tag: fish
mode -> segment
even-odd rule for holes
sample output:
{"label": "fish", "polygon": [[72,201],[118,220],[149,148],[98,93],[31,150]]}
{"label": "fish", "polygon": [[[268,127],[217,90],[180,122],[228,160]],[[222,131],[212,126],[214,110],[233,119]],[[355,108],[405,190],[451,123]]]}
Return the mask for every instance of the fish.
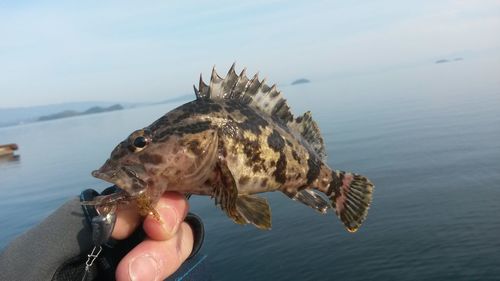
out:
{"label": "fish", "polygon": [[271,229],[271,211],[268,201],[258,194],[266,192],[279,191],[291,199],[302,203],[323,214],[332,209],[349,232],[355,232],[364,221],[371,203],[374,186],[370,180],[362,175],[330,168],[327,163],[325,145],[318,126],[309,111],[297,117],[293,115],[284,97],[275,84],[270,86],[256,74],[251,78],[247,77],[245,68],[237,75],[234,63],[223,79],[213,67],[209,83],[205,83],[201,75],[198,87],[194,86],[195,99],[170,111],[148,126],[133,132],[115,147],[110,156],[100,168],[92,172],[92,176],[117,185],[121,191],[110,195],[101,196],[84,204],[103,206],[114,206],[121,203],[135,203],[143,217],[149,214],[159,218],[154,206],[164,192],[174,191],[189,195],[202,195],[212,197],[223,212],[237,224],[252,224],[261,229]]}

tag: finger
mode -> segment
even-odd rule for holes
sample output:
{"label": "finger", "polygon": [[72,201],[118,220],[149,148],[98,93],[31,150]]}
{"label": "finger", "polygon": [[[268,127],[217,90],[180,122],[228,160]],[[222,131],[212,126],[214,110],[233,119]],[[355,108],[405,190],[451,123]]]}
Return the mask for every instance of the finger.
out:
{"label": "finger", "polygon": [[116,278],[118,281],[127,280],[163,280],[172,274],[177,270],[190,254],[193,246],[193,234],[191,229],[187,223],[181,223],[177,232],[170,239],[161,241],[148,239],[142,242],[127,254],[120,262],[116,270]]}
{"label": "finger", "polygon": [[[188,210],[188,205],[184,196],[175,192],[167,192],[163,194],[155,208],[160,213],[161,219],[160,223],[149,216],[146,217],[145,230],[153,239],[159,240],[166,239],[171,236],[177,230],[180,223],[184,218]],[[141,217],[135,204],[126,204],[124,205],[118,205],[118,208],[116,212],[117,218],[112,234],[112,238],[119,240],[125,239],[133,233],[141,221]],[[169,207],[173,208],[169,211]]]}
{"label": "finger", "polygon": [[112,238],[120,240],[124,239],[131,235],[138,226],[140,224],[141,218],[135,204],[127,204],[125,205],[119,204],[116,213],[116,222],[112,234]]}
{"label": "finger", "polygon": [[188,211],[188,204],[186,198],[182,194],[175,192],[166,192],[160,199],[155,208],[160,216],[160,221],[156,220],[153,216],[149,215],[146,217],[143,226],[146,233],[151,239],[158,240],[166,240],[172,237],[177,231],[181,223],[184,219]]}

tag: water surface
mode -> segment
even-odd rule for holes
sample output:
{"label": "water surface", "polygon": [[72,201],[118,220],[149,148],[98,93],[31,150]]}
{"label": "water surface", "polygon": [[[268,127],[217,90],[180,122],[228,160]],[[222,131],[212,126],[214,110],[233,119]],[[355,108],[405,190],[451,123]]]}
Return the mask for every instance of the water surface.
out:
{"label": "water surface", "polygon": [[[203,249],[208,255],[216,280],[498,280],[500,273],[500,118],[500,60],[489,59],[395,70],[377,74],[311,79],[314,83],[282,87],[295,113],[311,110],[323,133],[329,155],[328,163],[337,169],[350,170],[367,175],[376,185],[373,204],[366,222],[356,234],[347,233],[333,214],[323,216],[279,193],[268,194],[273,212],[273,230],[261,231],[251,226],[234,225],[207,197],[193,197],[190,201],[192,210],[202,216],[208,231]],[[168,104],[0,129],[0,143],[19,143],[20,161],[0,163],[0,248],[4,247],[10,240],[38,222],[64,202],[87,187],[101,189],[108,185],[90,176],[90,171],[101,165],[113,147],[133,130],[147,125],[178,104]]]}

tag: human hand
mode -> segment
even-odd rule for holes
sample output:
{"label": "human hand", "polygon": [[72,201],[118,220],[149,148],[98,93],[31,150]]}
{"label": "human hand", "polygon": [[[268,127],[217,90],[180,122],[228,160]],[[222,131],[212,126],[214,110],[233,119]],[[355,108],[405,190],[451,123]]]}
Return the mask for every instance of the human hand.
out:
{"label": "human hand", "polygon": [[[125,256],[121,260],[116,269],[116,278],[118,281],[125,280],[163,280],[175,272],[189,256],[193,248],[193,232],[190,226],[184,221],[189,207],[187,201],[183,195],[175,192],[166,192],[160,199],[155,208],[160,215],[160,223],[150,215],[145,218],[142,224],[146,234],[147,238],[136,246]],[[132,234],[142,221],[138,211],[130,206],[119,207],[117,211],[117,220],[112,234],[112,238],[119,240],[125,239]]]}

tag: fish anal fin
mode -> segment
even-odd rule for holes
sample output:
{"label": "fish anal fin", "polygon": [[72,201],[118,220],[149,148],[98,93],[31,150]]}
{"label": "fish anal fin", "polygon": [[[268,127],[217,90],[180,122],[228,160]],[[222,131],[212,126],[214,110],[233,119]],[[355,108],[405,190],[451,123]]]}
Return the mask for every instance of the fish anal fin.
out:
{"label": "fish anal fin", "polygon": [[245,218],[248,223],[252,223],[257,227],[261,229],[269,230],[271,227],[271,213],[269,205],[266,199],[258,196],[252,195],[238,195],[236,202],[236,208],[241,216]]}
{"label": "fish anal fin", "polygon": [[288,123],[288,126],[294,130],[300,133],[303,137],[310,145],[314,151],[318,154],[323,161],[326,161],[326,153],[323,139],[319,128],[317,124],[313,119],[310,111],[307,112]]}
{"label": "fish anal fin", "polygon": [[296,192],[290,192],[284,191],[283,193],[292,199],[300,202],[310,207],[323,214],[326,214],[328,209],[330,208],[330,204],[317,193],[315,191],[308,189],[304,189]]}

